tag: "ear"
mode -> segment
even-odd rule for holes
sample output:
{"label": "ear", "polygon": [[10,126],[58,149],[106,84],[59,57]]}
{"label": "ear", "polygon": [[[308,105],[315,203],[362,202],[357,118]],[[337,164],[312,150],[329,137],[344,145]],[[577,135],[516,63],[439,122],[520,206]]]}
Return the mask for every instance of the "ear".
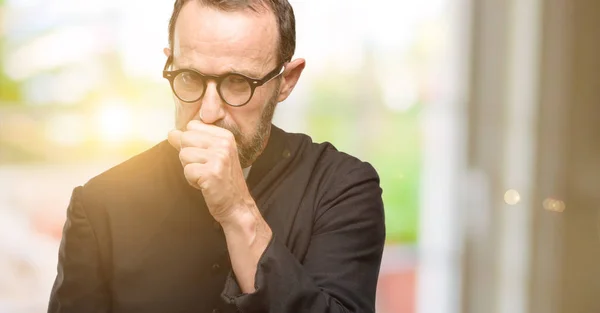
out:
{"label": "ear", "polygon": [[297,59],[288,63],[282,75],[282,81],[280,87],[280,92],[277,101],[280,102],[285,100],[290,95],[299,79],[303,70],[305,67],[305,59]]}
{"label": "ear", "polygon": [[163,52],[167,58],[171,56],[172,54],[171,49],[169,48],[165,48],[164,47]]}

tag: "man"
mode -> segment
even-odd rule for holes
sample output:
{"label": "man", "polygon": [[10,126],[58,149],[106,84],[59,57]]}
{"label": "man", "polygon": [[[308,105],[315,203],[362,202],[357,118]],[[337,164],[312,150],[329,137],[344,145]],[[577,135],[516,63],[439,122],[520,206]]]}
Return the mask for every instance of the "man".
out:
{"label": "man", "polygon": [[177,0],[169,28],[170,48],[165,49],[167,60],[163,74],[170,83],[176,104],[176,129],[169,133],[168,140],[94,178],[82,187],[75,188],[68,210],[59,255],[58,273],[51,295],[48,312],[162,312],[278,312],[374,312],[376,287],[385,236],[383,207],[378,176],[372,166],[335,150],[330,144],[314,144],[307,135],[287,133],[271,124],[275,106],[290,95],[305,66],[304,59],[291,60],[295,47],[295,23],[292,9],[286,0]]}

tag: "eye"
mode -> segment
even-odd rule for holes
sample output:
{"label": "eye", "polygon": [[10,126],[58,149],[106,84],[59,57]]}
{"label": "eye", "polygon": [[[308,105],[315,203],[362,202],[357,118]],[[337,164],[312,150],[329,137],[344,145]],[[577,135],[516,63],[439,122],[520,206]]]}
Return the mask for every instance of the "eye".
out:
{"label": "eye", "polygon": [[181,82],[184,85],[191,87],[196,86],[202,84],[202,79],[197,74],[189,72],[184,72],[179,75],[180,77]]}
{"label": "eye", "polygon": [[227,80],[232,84],[245,84],[248,82],[244,78],[238,75],[232,75],[227,78]]}

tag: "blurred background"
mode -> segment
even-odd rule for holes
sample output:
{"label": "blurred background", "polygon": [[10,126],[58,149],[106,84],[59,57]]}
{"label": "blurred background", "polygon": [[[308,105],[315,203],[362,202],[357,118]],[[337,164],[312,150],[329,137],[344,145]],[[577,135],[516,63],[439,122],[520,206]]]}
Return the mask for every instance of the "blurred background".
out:
{"label": "blurred background", "polygon": [[[307,59],[306,71],[292,96],[277,108],[274,124],[288,131],[308,133],[316,142],[331,141],[337,148],[374,164],[382,178],[388,235],[378,291],[377,309],[381,313],[600,313],[600,45],[600,2],[595,0],[374,0],[369,2],[354,0],[290,0],[296,12],[298,40],[296,56]],[[56,271],[57,251],[72,189],[105,170],[165,139],[174,122],[170,87],[161,75],[172,1],[62,0],[0,0],[0,313],[44,313]]]}

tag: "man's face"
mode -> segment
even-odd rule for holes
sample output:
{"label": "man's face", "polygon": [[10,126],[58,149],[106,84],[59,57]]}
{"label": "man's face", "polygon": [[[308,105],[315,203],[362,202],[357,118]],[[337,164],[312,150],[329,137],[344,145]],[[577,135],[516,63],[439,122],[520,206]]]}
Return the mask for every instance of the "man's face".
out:
{"label": "man's face", "polygon": [[[207,75],[222,75],[229,72],[237,72],[253,78],[261,78],[278,66],[277,59],[278,30],[274,15],[269,10],[258,14],[245,11],[233,12],[225,12],[201,5],[196,1],[189,1],[182,8],[175,27],[173,50],[173,69],[191,68]],[[251,100],[245,106],[233,107],[228,105],[220,98],[215,81],[209,81],[204,96],[195,103],[184,103],[175,98],[176,110],[176,127],[183,130],[189,121],[196,119],[208,124],[213,124],[227,129],[235,135],[242,167],[248,167],[262,151],[270,130],[270,125],[279,95],[279,79],[274,79],[264,85],[257,88]]]}

